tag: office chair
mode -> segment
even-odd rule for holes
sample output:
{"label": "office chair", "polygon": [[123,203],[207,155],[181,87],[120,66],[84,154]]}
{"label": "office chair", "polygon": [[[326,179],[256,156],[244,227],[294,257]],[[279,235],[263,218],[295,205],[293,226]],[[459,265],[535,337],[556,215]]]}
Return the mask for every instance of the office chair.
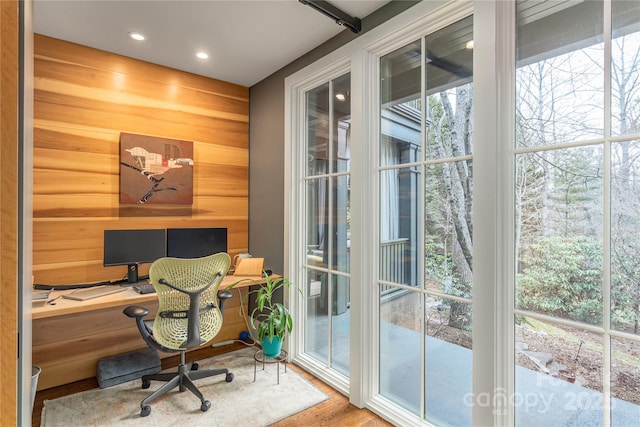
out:
{"label": "office chair", "polygon": [[201,400],[201,411],[207,411],[211,405],[194,384],[193,380],[224,374],[226,383],[233,381],[233,374],[224,368],[209,370],[199,370],[196,362],[185,363],[185,351],[198,347],[212,340],[222,327],[222,311],[225,300],[232,296],[228,290],[218,292],[218,288],[230,265],[230,256],[226,253],[219,253],[205,257],[194,259],[161,258],[152,263],[149,272],[149,278],[157,293],[159,303],[158,314],[152,323],[143,319],[149,313],[148,309],[138,306],[130,306],[124,309],[124,314],[135,319],[138,328],[144,340],[150,347],[163,352],[180,352],[180,364],[177,372],[146,375],[142,377],[142,389],[148,389],[152,380],[165,381],[163,385],[141,402],[141,416],[148,416],[151,411],[150,402],[178,386],[181,393],[187,388]]}

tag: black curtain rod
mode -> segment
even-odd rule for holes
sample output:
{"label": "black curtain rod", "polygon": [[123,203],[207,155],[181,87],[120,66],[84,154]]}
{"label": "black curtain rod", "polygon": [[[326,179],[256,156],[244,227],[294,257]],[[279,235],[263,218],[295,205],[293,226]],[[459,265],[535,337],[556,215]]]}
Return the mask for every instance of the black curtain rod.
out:
{"label": "black curtain rod", "polygon": [[303,4],[307,5],[327,16],[333,20],[338,24],[347,27],[354,33],[359,33],[361,29],[361,19],[348,15],[336,7],[330,4],[329,2],[320,0],[298,0]]}

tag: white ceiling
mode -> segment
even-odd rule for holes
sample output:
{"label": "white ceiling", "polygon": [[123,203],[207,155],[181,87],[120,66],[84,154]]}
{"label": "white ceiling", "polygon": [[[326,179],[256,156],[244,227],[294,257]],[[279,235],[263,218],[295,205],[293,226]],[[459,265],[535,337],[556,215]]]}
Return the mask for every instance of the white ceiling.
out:
{"label": "white ceiling", "polygon": [[[112,0],[87,0],[81,1],[35,0],[33,22],[35,33],[52,37],[245,86],[252,86],[342,31],[350,31],[310,7],[295,0],[258,0],[214,1],[156,0],[134,1]],[[362,18],[389,2],[376,0],[331,0],[331,4],[351,16]],[[146,34],[147,40],[138,43],[127,36],[132,30]],[[200,60],[194,55],[199,49],[209,53],[209,60]]]}

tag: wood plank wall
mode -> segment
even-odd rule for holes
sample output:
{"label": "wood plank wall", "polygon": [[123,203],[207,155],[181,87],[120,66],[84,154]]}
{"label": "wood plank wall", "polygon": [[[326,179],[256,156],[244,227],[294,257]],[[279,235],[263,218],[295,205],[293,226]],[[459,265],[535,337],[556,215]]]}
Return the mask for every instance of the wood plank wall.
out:
{"label": "wood plank wall", "polygon": [[0,240],[0,318],[0,375],[2,382],[0,389],[0,426],[16,425],[18,417],[17,410],[18,330],[18,257],[18,176],[19,172],[18,151],[18,107],[19,57],[18,3],[14,1],[1,1],[0,6],[0,161],[0,230],[2,238]]}
{"label": "wood plank wall", "polygon": [[[37,283],[58,284],[79,283],[121,278],[126,275],[126,267],[103,267],[103,229],[186,227],[227,227],[229,231],[229,255],[248,251],[248,88],[187,73],[36,34],[35,39],[34,118],[33,271]],[[136,205],[119,203],[119,136],[123,132],[194,141],[194,205]],[[139,274],[146,274],[149,265],[143,265]]]}

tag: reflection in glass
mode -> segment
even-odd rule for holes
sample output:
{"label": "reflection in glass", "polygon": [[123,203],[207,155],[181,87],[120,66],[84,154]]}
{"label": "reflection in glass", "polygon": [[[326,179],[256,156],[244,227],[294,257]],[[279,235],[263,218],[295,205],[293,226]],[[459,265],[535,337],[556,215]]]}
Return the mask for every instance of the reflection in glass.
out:
{"label": "reflection in glass", "polygon": [[611,359],[612,363],[611,382],[611,394],[612,398],[611,403],[611,426],[626,426],[631,427],[637,424],[640,419],[640,342],[613,337],[611,343]]}
{"label": "reflection in glass", "polygon": [[380,362],[379,366],[380,384],[380,394],[415,414],[419,415],[420,405],[420,371],[420,340],[423,297],[419,292],[393,292],[384,295],[384,289],[381,289],[380,306]]}
{"label": "reflection in glass", "polygon": [[320,267],[327,267],[328,263],[328,250],[329,240],[328,232],[329,222],[328,213],[329,197],[328,178],[308,179],[307,186],[307,193],[306,197],[307,205],[306,209],[307,215],[307,264],[311,266]]}
{"label": "reflection in glass", "polygon": [[349,288],[350,282],[348,277],[337,275],[332,275],[332,282],[334,291],[332,295],[332,314],[331,323],[332,327],[331,340],[331,367],[349,377],[349,322],[350,316],[349,308],[350,304],[349,299]]}
{"label": "reflection in glass", "polygon": [[350,198],[349,175],[342,175],[333,178],[333,206],[334,204],[332,223],[333,232],[332,234],[333,240],[332,245],[333,249],[332,258],[332,268],[338,271],[348,273],[350,270],[350,225],[349,204]]}
{"label": "reflection in glass", "polygon": [[418,161],[421,141],[421,131],[420,127],[421,117],[420,96],[421,74],[421,42],[418,40],[382,57],[380,61],[381,85],[381,107],[380,164],[384,166]]}
{"label": "reflection in glass", "polygon": [[[428,297],[425,302],[425,329],[426,333],[425,342],[426,366],[425,372],[426,390],[426,419],[436,425],[452,425],[456,426],[471,425],[471,413],[472,407],[468,402],[468,397],[472,392],[471,305],[447,300],[435,300]],[[460,319],[454,307],[458,307],[457,311],[464,314]]]}
{"label": "reflection in glass", "polygon": [[541,321],[526,317],[516,317],[516,392],[513,399],[516,415],[516,425],[529,426],[540,426],[544,425],[569,426],[601,425],[603,417],[603,335],[576,328]]}
{"label": "reflection in glass", "polygon": [[640,31],[637,24],[640,20],[640,3],[636,1],[612,1],[612,25],[611,96],[611,131],[613,135],[626,135],[640,132],[640,87]]}
{"label": "reflection in glass", "polygon": [[417,286],[419,282],[417,274],[418,270],[417,224],[418,212],[418,175],[417,168],[402,168],[398,169],[382,170],[380,174],[380,280],[396,283]]}
{"label": "reflection in glass", "polygon": [[469,16],[440,30],[426,36],[426,63],[425,72],[427,109],[425,113],[426,141],[425,159],[430,160],[463,156],[472,154],[473,56],[473,50],[469,44],[473,39],[473,17]]}
{"label": "reflection in glass", "polygon": [[307,167],[307,175],[313,176],[328,173],[329,163],[329,82],[308,92],[307,93],[307,156],[308,160]]}
{"label": "reflection in glass", "polygon": [[611,170],[611,293],[612,304],[611,309],[611,321],[614,329],[635,334],[640,334],[640,256],[640,238],[640,171],[640,140],[612,143]]}
{"label": "reflection in glass", "polygon": [[350,74],[347,74],[332,81],[333,122],[332,127],[333,136],[332,143],[332,156],[333,162],[332,167],[332,171],[337,172],[345,172],[349,171],[350,150],[350,126],[351,122],[350,105]]}
{"label": "reflection in glass", "polygon": [[309,270],[307,274],[306,312],[305,331],[305,352],[326,363],[328,359],[328,348],[327,344],[328,330],[328,307],[329,297],[327,283],[327,273]]}
{"label": "reflection in glass", "polygon": [[328,173],[329,149],[329,83],[326,83],[308,92],[306,96],[307,132],[307,176],[313,176],[321,174]]}
{"label": "reflection in glass", "polygon": [[602,218],[603,158],[601,146],[595,146],[524,154],[516,156],[516,247],[518,264],[516,298],[517,308],[602,326],[602,274],[603,266],[602,243]]}

